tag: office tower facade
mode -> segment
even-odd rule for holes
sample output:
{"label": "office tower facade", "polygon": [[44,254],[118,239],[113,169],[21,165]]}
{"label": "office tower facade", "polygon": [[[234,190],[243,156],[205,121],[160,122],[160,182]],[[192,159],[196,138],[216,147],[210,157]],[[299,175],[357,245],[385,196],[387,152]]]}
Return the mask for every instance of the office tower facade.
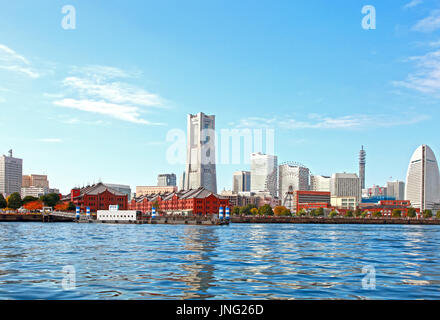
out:
{"label": "office tower facade", "polygon": [[357,202],[360,203],[361,199],[361,187],[360,178],[354,173],[336,173],[331,176],[330,190],[332,197],[355,197]]}
{"label": "office tower facade", "polygon": [[264,154],[259,152],[257,153],[252,153],[250,158],[251,172],[251,192],[259,193],[262,192],[269,192],[271,196],[276,197],[278,185],[277,184],[277,156]]}
{"label": "office tower facade", "polygon": [[159,174],[157,180],[157,186],[176,186],[176,175],[173,173],[169,174]]}
{"label": "office tower facade", "polygon": [[397,180],[395,181],[388,181],[387,184],[387,196],[390,197],[394,197],[396,201],[397,200],[406,200],[405,197],[405,183],[402,181]]}
{"label": "office tower facade", "polygon": [[433,209],[436,204],[440,203],[440,180],[438,164],[434,153],[430,147],[426,145],[422,145],[416,149],[411,158],[407,172],[405,194],[405,200],[409,200],[414,208],[419,208],[422,210]]}
{"label": "office tower facade", "polygon": [[195,115],[189,114],[187,118],[187,160],[184,186],[184,190],[195,189],[202,187],[214,193],[217,193],[215,143],[215,115],[206,115],[201,112]]}
{"label": "office tower facade", "polygon": [[311,191],[330,192],[330,185],[331,177],[329,176],[315,175],[311,175],[310,178],[310,189]]}
{"label": "office tower facade", "polygon": [[0,193],[7,196],[15,192],[21,193],[22,177],[22,168],[23,160],[18,158],[14,158],[11,149],[8,156],[4,155],[0,156]]}
{"label": "office tower facade", "polygon": [[251,172],[249,171],[238,171],[233,173],[233,186],[232,191],[236,193],[241,192],[249,192],[251,187]]}
{"label": "office tower facade", "polygon": [[363,145],[359,153],[359,177],[361,186],[361,190],[365,188],[365,175],[366,157],[366,150],[365,152]]}
{"label": "office tower facade", "polygon": [[291,192],[299,190],[303,191],[307,191],[310,189],[310,185],[309,178],[310,174],[309,169],[303,166],[294,164],[287,163],[279,166],[278,170],[279,172],[279,196],[282,200],[286,196],[288,192]]}
{"label": "office tower facade", "polygon": [[47,175],[31,174],[29,175],[23,175],[22,178],[22,187],[32,187],[45,188],[49,188],[49,182],[47,178]]}

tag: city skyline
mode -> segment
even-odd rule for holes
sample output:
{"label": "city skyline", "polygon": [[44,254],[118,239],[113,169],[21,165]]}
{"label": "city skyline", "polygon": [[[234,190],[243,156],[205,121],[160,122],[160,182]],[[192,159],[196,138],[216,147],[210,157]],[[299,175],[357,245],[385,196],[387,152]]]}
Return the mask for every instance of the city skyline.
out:
{"label": "city skyline", "polygon": [[[62,5],[43,1],[38,3],[6,3],[1,5],[0,16],[3,26],[0,31],[0,105],[5,134],[0,139],[1,154],[12,148],[16,156],[23,159],[23,172],[46,174],[54,185],[65,195],[72,187],[100,181],[130,185],[154,185],[158,173],[165,172],[183,173],[185,165],[167,163],[166,154],[172,142],[167,141],[167,134],[175,128],[186,133],[185,115],[202,111],[216,116],[216,130],[240,128],[274,129],[274,151],[280,162],[291,161],[303,163],[315,174],[330,176],[334,172],[358,172],[357,155],[362,144],[367,151],[366,185],[383,184],[392,179],[405,180],[407,164],[413,151],[421,144],[427,144],[439,155],[435,119],[439,116],[435,72],[438,65],[438,26],[428,23],[438,16],[438,5],[430,0],[408,8],[405,2],[377,4],[377,29],[364,31],[361,26],[363,1],[321,4],[280,2],[238,3],[227,9],[213,3],[190,2],[176,5],[175,11],[162,4],[141,2],[109,4],[104,7],[84,1],[75,2],[77,18],[76,29],[67,31],[61,27]],[[232,189],[231,175],[236,171],[250,169],[243,161],[239,164],[217,164],[217,190]],[[9,120],[20,118],[20,126]],[[347,52],[346,42],[352,44]]]}

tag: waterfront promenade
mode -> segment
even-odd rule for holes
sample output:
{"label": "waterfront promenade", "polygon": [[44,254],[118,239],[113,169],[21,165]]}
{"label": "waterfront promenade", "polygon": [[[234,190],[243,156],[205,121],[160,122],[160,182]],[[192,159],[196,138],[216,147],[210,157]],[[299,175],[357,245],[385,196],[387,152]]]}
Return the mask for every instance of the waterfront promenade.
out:
{"label": "waterfront promenade", "polygon": [[[262,224],[348,224],[368,224],[415,225],[440,225],[440,219],[431,218],[427,219],[423,218],[397,218],[385,217],[373,218],[351,217],[299,217],[277,216],[231,216],[230,223],[237,223]],[[0,214],[0,222],[76,222],[75,214],[71,213],[58,213],[56,212],[50,215],[36,214]],[[158,216],[155,223],[164,224],[177,224],[174,218],[170,217]],[[182,220],[188,220],[188,223],[183,222],[183,224],[190,224],[213,225],[210,219],[200,219],[203,223],[195,223],[195,217],[187,217]],[[89,220],[86,216],[81,215],[81,220]],[[96,220],[96,216],[92,214],[91,219],[92,221]],[[143,222],[148,223],[142,220]]]}

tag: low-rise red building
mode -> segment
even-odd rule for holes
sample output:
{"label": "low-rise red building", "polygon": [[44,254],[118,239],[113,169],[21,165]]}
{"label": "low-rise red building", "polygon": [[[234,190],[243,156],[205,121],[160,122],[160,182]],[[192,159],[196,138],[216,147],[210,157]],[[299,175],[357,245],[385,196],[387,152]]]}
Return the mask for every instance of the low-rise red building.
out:
{"label": "low-rise red building", "polygon": [[310,191],[298,190],[293,192],[293,197],[294,207],[293,209],[297,212],[302,211],[300,210],[304,209],[330,208],[331,200],[331,192]]}
{"label": "low-rise red building", "polygon": [[80,188],[75,188],[71,190],[71,194],[63,198],[62,201],[68,202],[69,201],[73,203],[76,206],[81,208],[81,211],[86,211],[86,208],[89,207],[91,212],[95,212],[98,210],[108,210],[110,205],[118,205],[120,210],[127,210],[128,206],[128,195],[117,191],[107,186],[102,183],[98,183],[91,186]]}
{"label": "low-rise red building", "polygon": [[227,198],[211,192],[201,187],[201,188],[163,194],[146,195],[132,199],[129,205],[129,210],[135,210],[140,211],[143,213],[151,213],[153,206],[156,208],[157,212],[165,214],[203,215],[217,214],[220,207],[230,207],[229,199]]}

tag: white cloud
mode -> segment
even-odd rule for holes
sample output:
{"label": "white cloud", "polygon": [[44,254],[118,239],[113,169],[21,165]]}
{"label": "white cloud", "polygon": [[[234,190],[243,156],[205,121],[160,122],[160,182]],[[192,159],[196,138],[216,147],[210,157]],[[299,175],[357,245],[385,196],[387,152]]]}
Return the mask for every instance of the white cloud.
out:
{"label": "white cloud", "polygon": [[428,17],[425,18],[419,21],[414,25],[412,29],[415,31],[424,32],[431,32],[436,30],[440,28],[440,10],[433,10]]}
{"label": "white cloud", "polygon": [[300,120],[289,117],[277,117],[267,118],[255,117],[242,119],[237,123],[233,123],[230,125],[240,128],[275,128],[295,130],[298,129],[324,129],[328,130],[333,129],[357,129],[377,127],[387,127],[412,124],[423,121],[429,118],[428,116],[424,115],[406,115],[399,117],[387,115],[350,115],[339,117],[331,117],[315,114],[308,114],[308,120]]}
{"label": "white cloud", "polygon": [[40,74],[32,68],[30,63],[28,59],[27,59],[10,48],[0,43],[0,69],[6,70],[19,73],[24,74],[32,78],[39,78]]}
{"label": "white cloud", "polygon": [[71,108],[83,111],[90,112],[113,117],[113,118],[121,120],[139,124],[154,125],[160,125],[160,123],[153,123],[141,118],[140,112],[138,107],[111,103],[104,101],[84,100],[80,100],[68,98],[57,101],[54,101],[54,104],[61,107]]}
{"label": "white cloud", "polygon": [[74,67],[72,72],[79,75],[66,77],[61,84],[67,91],[53,101],[55,105],[108,116],[120,120],[138,124],[151,125],[160,125],[163,123],[157,123],[144,119],[143,115],[153,109],[162,108],[166,108],[164,101],[159,95],[149,92],[127,82],[115,81],[112,79],[119,78],[128,78],[136,76],[132,73],[126,72],[117,68],[104,66],[89,66],[85,67]]}
{"label": "white cloud", "polygon": [[416,70],[412,73],[410,73],[404,81],[394,81],[393,83],[394,85],[411,89],[416,90],[423,93],[428,93],[433,94],[440,97],[440,50],[436,50],[428,53],[422,56],[414,56],[407,59],[407,60],[415,63]]}
{"label": "white cloud", "polygon": [[421,0],[413,0],[411,1],[405,5],[404,4],[404,9],[407,9],[412,8],[418,5],[423,3],[423,1]]}

